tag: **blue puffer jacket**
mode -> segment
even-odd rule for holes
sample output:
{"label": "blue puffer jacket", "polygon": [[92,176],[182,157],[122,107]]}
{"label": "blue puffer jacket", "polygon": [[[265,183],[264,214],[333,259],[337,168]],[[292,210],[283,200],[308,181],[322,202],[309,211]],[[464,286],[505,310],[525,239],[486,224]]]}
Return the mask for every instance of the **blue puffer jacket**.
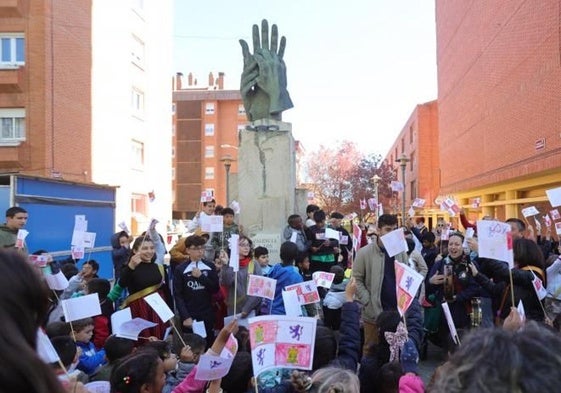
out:
{"label": "blue puffer jacket", "polygon": [[[272,308],[270,314],[275,315],[286,315],[282,294],[283,289],[287,286],[303,282],[303,278],[302,277],[293,265],[287,265],[277,264],[270,270],[268,277],[277,280],[274,299],[272,303]],[[268,309],[266,313],[269,314]],[[267,303],[269,307],[271,306]]]}

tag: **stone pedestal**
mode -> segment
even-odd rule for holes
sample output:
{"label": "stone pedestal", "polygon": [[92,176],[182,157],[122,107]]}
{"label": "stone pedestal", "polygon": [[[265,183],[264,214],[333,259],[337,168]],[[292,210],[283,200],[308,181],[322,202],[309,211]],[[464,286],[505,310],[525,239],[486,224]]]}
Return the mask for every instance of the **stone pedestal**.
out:
{"label": "stone pedestal", "polygon": [[296,173],[294,140],[291,131],[291,124],[272,120],[255,122],[240,132],[240,141],[238,155],[237,196],[241,209],[239,222],[243,225],[245,233],[252,238],[256,246],[266,246],[269,250],[271,263],[276,263],[280,261],[278,254],[280,248],[282,231],[287,224],[287,217],[296,212],[295,200],[296,188]]}

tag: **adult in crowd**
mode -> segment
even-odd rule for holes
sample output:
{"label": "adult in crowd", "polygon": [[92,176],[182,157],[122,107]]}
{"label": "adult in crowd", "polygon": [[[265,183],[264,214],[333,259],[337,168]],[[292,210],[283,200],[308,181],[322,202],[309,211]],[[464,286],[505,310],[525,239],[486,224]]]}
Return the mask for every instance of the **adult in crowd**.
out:
{"label": "adult in crowd", "polygon": [[[19,230],[24,228],[28,219],[28,214],[26,210],[18,206],[14,206],[7,209],[5,214],[6,218],[6,222],[2,225],[0,225],[0,248],[16,248],[17,234]],[[27,249],[24,241],[20,248],[27,252]]]}

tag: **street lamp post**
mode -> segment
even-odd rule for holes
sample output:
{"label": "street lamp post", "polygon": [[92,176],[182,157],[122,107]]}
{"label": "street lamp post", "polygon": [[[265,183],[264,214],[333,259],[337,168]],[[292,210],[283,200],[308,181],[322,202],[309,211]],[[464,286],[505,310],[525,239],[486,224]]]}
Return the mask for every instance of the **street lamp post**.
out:
{"label": "street lamp post", "polygon": [[403,184],[402,199],[402,225],[405,225],[405,200],[406,188],[405,175],[406,165],[410,160],[404,153],[397,159],[396,160],[397,163],[398,161],[402,171],[402,180]]}
{"label": "street lamp post", "polygon": [[379,205],[379,194],[378,192],[379,182],[381,179],[381,177],[376,174],[371,178],[371,179],[373,183],[376,202],[376,217],[378,220],[379,216],[379,210],[380,212]]}
{"label": "street lamp post", "polygon": [[229,206],[229,196],[230,198],[229,191],[229,176],[231,165],[234,160],[231,155],[224,155],[220,160],[224,165],[226,173],[226,206]]}

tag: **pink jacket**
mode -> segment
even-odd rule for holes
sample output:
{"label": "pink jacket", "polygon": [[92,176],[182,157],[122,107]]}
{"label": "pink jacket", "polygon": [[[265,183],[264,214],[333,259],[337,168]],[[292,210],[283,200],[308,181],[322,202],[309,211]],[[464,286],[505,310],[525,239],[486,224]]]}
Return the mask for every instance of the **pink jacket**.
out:
{"label": "pink jacket", "polygon": [[424,384],[421,378],[416,375],[407,374],[402,376],[399,380],[399,393],[424,393],[425,391]]}
{"label": "pink jacket", "polygon": [[196,380],[195,376],[197,369],[196,364],[194,367],[184,380],[178,385],[174,389],[171,393],[204,393],[207,385],[207,381]]}

